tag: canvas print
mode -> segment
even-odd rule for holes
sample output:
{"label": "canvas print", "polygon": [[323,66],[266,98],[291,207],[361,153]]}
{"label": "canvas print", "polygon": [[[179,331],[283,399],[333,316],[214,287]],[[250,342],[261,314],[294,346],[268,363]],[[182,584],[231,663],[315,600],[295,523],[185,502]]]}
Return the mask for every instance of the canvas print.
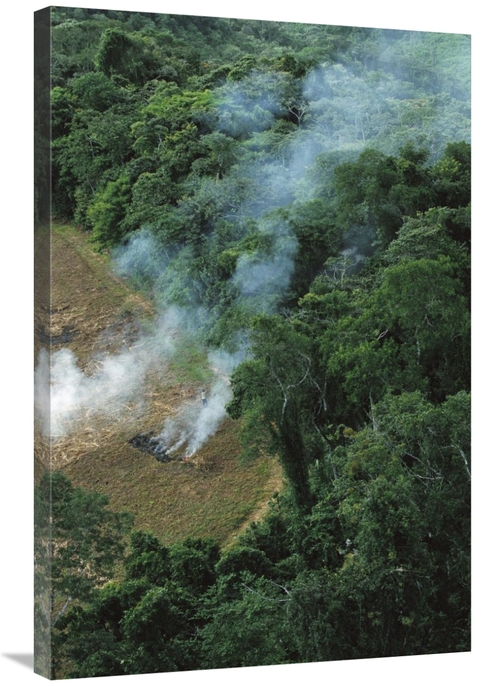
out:
{"label": "canvas print", "polygon": [[137,674],[464,652],[470,650],[470,231],[471,223],[470,36],[460,34],[155,13],[56,7],[35,12],[35,672],[52,679]]}

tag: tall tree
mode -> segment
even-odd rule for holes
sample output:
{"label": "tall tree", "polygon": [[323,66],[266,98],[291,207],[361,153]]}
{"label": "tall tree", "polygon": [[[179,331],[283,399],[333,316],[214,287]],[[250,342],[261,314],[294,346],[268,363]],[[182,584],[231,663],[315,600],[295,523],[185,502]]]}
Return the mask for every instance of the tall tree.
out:
{"label": "tall tree", "polygon": [[[84,602],[90,599],[105,582],[113,577],[116,565],[120,563],[125,551],[124,535],[131,526],[132,518],[128,513],[116,513],[107,508],[108,498],[97,493],[90,493],[74,487],[61,470],[51,473],[46,471],[35,493],[35,523],[49,521],[49,528],[45,531],[35,531],[35,539],[38,543],[35,553],[35,575],[42,575],[38,582],[41,586],[47,583],[50,587],[50,605],[41,604],[39,611],[50,628],[55,627],[72,602]],[[48,572],[49,578],[43,577]]]}

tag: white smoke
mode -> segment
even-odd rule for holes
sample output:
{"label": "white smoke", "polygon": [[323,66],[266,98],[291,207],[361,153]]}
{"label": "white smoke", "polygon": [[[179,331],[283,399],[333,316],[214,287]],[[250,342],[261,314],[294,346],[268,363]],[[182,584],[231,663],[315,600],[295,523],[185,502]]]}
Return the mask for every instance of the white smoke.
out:
{"label": "white smoke", "polygon": [[[268,145],[277,114],[285,115],[290,84],[283,75],[253,71],[241,80],[226,83],[218,92],[221,104],[218,119],[219,131],[242,139],[254,153],[253,161],[236,163],[222,179],[206,184],[206,192],[218,198],[223,190],[234,189],[228,196],[238,199],[226,218],[235,222],[244,218],[238,229],[245,233],[245,225],[256,227],[267,238],[266,247],[239,254],[231,284],[238,289],[240,303],[247,312],[273,312],[292,280],[298,240],[284,217],[270,219],[272,213],[295,200],[299,202],[311,199],[310,175],[320,154],[337,152],[336,164],[357,156],[367,143],[387,154],[395,153],[401,144],[425,133],[429,140],[439,140],[439,148],[466,129],[467,119],[457,121],[458,130],[451,133],[440,120],[444,115],[439,107],[428,122],[426,132],[414,127],[411,116],[405,126],[406,110],[419,104],[417,90],[394,74],[377,71],[368,79],[341,65],[326,64],[310,72],[296,92],[302,107],[301,126],[285,137],[278,135],[279,143],[272,154]],[[35,375],[37,415],[46,432],[56,436],[67,430],[75,420],[85,415],[118,413],[130,399],[140,400],[145,376],[154,364],[167,364],[176,342],[176,332],[195,333],[209,316],[199,305],[203,279],[195,280],[187,269],[191,256],[187,248],[169,246],[168,251],[148,230],[141,230],[115,255],[117,274],[149,282],[161,307],[172,294],[183,297],[184,309],[167,308],[167,314],[156,322],[155,333],[140,340],[133,348],[98,360],[98,371],[89,376],[80,369],[74,356],[68,349],[55,352],[49,365],[49,354],[42,351]],[[194,454],[217,429],[225,415],[225,407],[231,396],[229,377],[236,359],[247,354],[244,346],[236,356],[209,358],[215,375],[208,386],[206,407],[200,401],[186,404],[176,416],[166,419],[160,438],[170,450],[185,449],[187,454]],[[355,245],[351,254],[342,254],[332,268],[344,270],[359,261]],[[180,203],[179,210],[190,211],[189,198]],[[45,390],[50,376],[50,398]]]}
{"label": "white smoke", "polygon": [[113,258],[113,265],[117,274],[122,277],[138,276],[147,277],[154,282],[164,271],[170,261],[170,256],[154,237],[149,229],[143,228],[136,234],[124,245],[120,246],[114,251]]}
{"label": "white smoke", "polygon": [[207,397],[206,405],[202,407],[197,417],[192,429],[187,448],[187,455],[190,456],[197,452],[202,445],[215,433],[226,414],[225,408],[231,398],[231,391],[228,383],[221,379],[217,379],[211,389]]}
{"label": "white smoke", "polygon": [[285,235],[276,240],[270,255],[265,254],[245,253],[239,257],[233,277],[233,281],[240,291],[241,301],[245,302],[251,310],[261,312],[271,312],[285,292],[290,283],[295,264],[294,260],[297,247],[297,239],[291,235]]}
{"label": "white smoke", "polygon": [[225,407],[231,398],[231,390],[227,379],[217,378],[206,395],[205,403],[201,398],[195,403],[186,404],[178,414],[166,420],[161,433],[158,437],[168,453],[183,451],[186,457],[192,457],[217,430],[226,415]]}
{"label": "white smoke", "polygon": [[232,353],[220,350],[213,350],[208,353],[208,361],[214,377],[207,393],[204,389],[205,397],[204,403],[201,392],[196,402],[190,402],[185,405],[180,412],[166,420],[161,433],[157,438],[163,445],[166,451],[173,453],[177,451],[183,452],[186,457],[193,456],[217,430],[226,416],[226,407],[232,396],[230,385],[230,375],[234,370],[248,355],[247,344],[242,342],[236,352]]}
{"label": "white smoke", "polygon": [[221,101],[218,116],[218,129],[234,138],[269,129],[273,124],[277,115],[283,113],[284,107],[280,102],[283,98],[286,85],[283,81],[283,75],[253,69],[240,80],[227,82],[217,90]]}
{"label": "white smoke", "polygon": [[38,356],[34,379],[34,411],[35,425],[40,432],[45,436],[49,436],[51,432],[50,425],[50,359],[49,352],[45,349],[41,349]]}
{"label": "white smoke", "polygon": [[[91,423],[95,417],[118,418],[130,402],[137,406],[143,401],[145,376],[156,368],[165,368],[192,324],[188,312],[172,307],[155,324],[152,334],[143,336],[130,348],[124,348],[116,354],[103,356],[92,363],[97,370],[89,375],[79,367],[77,358],[71,350],[63,348],[53,353],[51,358],[46,350],[41,350],[35,373],[35,404],[37,421],[44,435],[54,440],[66,436],[84,420]],[[229,375],[248,354],[243,335],[238,348],[233,354],[226,351],[210,351],[206,357],[214,379],[207,385],[205,405],[200,395],[196,402],[188,401],[176,415],[167,418],[158,438],[168,452],[183,450],[186,456],[193,456],[217,430],[226,415],[225,407],[231,398]]]}
{"label": "white smoke", "polygon": [[84,373],[79,366],[75,354],[69,349],[63,348],[53,353],[50,359],[47,350],[41,351],[35,373],[35,415],[45,436],[56,439],[67,434],[84,418],[117,416],[132,399],[135,405],[142,401],[145,375],[159,366],[166,366],[177,346],[179,328],[182,324],[182,314],[175,308],[170,308],[156,323],[152,334],[144,336],[129,348],[124,346],[117,354],[101,356],[92,361],[96,371],[91,374]]}
{"label": "white smoke", "polygon": [[53,437],[64,435],[68,426],[85,416],[112,416],[121,412],[125,404],[140,391],[147,361],[143,356],[126,352],[104,358],[100,363],[100,369],[90,377],[84,374],[78,366],[75,355],[68,349],[61,349],[53,354],[51,377],[51,411],[50,432]]}

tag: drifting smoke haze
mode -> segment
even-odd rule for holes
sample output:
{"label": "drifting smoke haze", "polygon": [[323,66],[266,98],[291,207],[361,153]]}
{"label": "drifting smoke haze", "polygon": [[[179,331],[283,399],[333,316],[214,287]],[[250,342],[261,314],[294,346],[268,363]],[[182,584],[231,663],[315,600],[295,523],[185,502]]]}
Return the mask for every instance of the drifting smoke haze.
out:
{"label": "drifting smoke haze", "polygon": [[207,357],[211,369],[214,374],[214,380],[206,394],[206,403],[201,403],[201,397],[194,402],[186,403],[175,416],[168,418],[165,422],[161,433],[156,438],[164,447],[167,452],[182,451],[188,457],[193,456],[217,430],[226,415],[226,407],[232,396],[229,377],[234,370],[247,356],[247,346],[242,343],[237,351],[233,353],[221,350],[209,352]]}
{"label": "drifting smoke haze", "polygon": [[[43,433],[55,440],[68,434],[84,419],[88,421],[98,417],[116,418],[130,402],[139,407],[144,397],[146,376],[157,368],[167,367],[172,356],[178,349],[183,337],[195,334],[210,316],[202,307],[182,308],[170,306],[156,321],[151,334],[144,335],[129,348],[123,348],[119,353],[95,358],[93,366],[99,369],[89,376],[81,370],[73,352],[66,348],[54,352],[50,360],[48,351],[41,350],[35,374],[35,403],[37,420]],[[231,398],[229,375],[246,356],[247,348],[243,332],[239,338],[236,352],[209,351],[207,356],[209,365],[214,377],[212,384],[207,384],[206,406],[201,405],[201,398],[187,403],[165,421],[161,434],[157,437],[169,452],[183,449],[188,456],[193,455],[217,429],[226,415],[225,407]],[[132,278],[146,273],[155,288],[165,280],[169,267],[169,258],[156,258],[162,251],[161,244],[147,231],[143,231],[116,252],[115,270],[120,276]],[[153,263],[148,259],[153,255]]]}
{"label": "drifting smoke haze", "polygon": [[188,458],[194,455],[211,436],[215,433],[226,414],[225,408],[231,397],[231,392],[228,380],[216,379],[206,397],[206,405],[201,405],[200,402],[186,404],[175,416],[167,419],[158,438],[164,446],[167,452],[183,451]]}
{"label": "drifting smoke haze", "polygon": [[271,246],[268,254],[250,253],[244,253],[239,257],[232,280],[239,292],[239,299],[246,307],[247,311],[270,313],[274,310],[290,283],[294,268],[297,245],[297,240],[287,223],[281,221],[264,223],[260,225],[261,232],[272,239]]}
{"label": "drifting smoke haze", "polygon": [[[136,406],[140,404],[143,396],[145,376],[159,366],[166,365],[176,349],[178,332],[183,322],[182,312],[173,307],[157,320],[153,334],[144,336],[129,348],[125,347],[117,354],[98,357],[93,361],[97,371],[90,375],[83,372],[78,365],[78,360],[71,350],[64,348],[53,353],[50,360],[47,350],[41,350],[35,374],[35,409],[37,421],[44,435],[57,439],[69,432],[83,419],[99,416],[110,417],[119,415],[125,405],[133,400]],[[47,391],[50,377],[50,396]]]}
{"label": "drifting smoke haze", "polygon": [[[387,154],[394,154],[404,142],[413,141],[429,146],[433,157],[440,155],[448,141],[469,138],[468,99],[453,88],[453,66],[447,65],[446,79],[437,84],[439,69],[435,68],[435,91],[445,95],[430,105],[425,135],[415,127],[411,114],[414,107],[415,89],[405,80],[410,68],[401,69],[401,76],[374,70],[372,78],[361,77],[342,64],[324,64],[292,84],[283,74],[269,74],[255,70],[238,82],[228,83],[219,89],[218,133],[228,136],[255,136],[255,161],[234,163],[220,180],[205,183],[204,192],[218,199],[223,188],[241,188],[237,207],[232,207],[227,220],[242,226],[251,219],[261,235],[268,238],[265,249],[248,250],[238,256],[231,282],[237,293],[236,299],[248,313],[274,312],[293,277],[298,240],[286,219],[271,214],[295,200],[303,202],[313,198],[314,166],[319,155],[338,151],[338,162],[356,158],[368,143]],[[56,351],[49,362],[48,352],[42,350],[35,376],[37,414],[46,434],[56,437],[65,433],[82,414],[117,414],[132,397],[137,402],[141,398],[145,376],[156,365],[167,365],[176,347],[176,333],[195,333],[216,315],[203,308],[201,286],[184,269],[190,255],[188,247],[163,245],[150,230],[143,229],[117,250],[114,259],[117,275],[133,279],[139,277],[149,285],[163,314],[157,320],[154,333],[137,342],[132,349],[102,358],[99,370],[90,377],[82,372],[74,355],[67,349]],[[189,403],[167,418],[159,437],[169,451],[181,448],[192,456],[216,430],[225,416],[225,408],[231,397],[229,375],[247,354],[244,344],[234,356],[219,350],[209,354],[215,380],[207,388],[207,404]],[[259,158],[259,136],[270,135],[276,114],[286,112],[287,90],[293,85],[301,108],[300,121],[271,155],[266,143],[264,159]],[[374,49],[374,63],[391,63],[397,49],[380,39],[379,52]],[[186,307],[172,308],[168,301],[174,283],[178,283],[177,292],[185,293]],[[454,98],[463,98],[463,122],[459,115],[460,107],[443,111],[443,102],[454,103]],[[363,258],[352,244],[343,255],[356,263]],[[467,69],[467,58],[461,57],[457,68]],[[178,212],[189,212],[189,203],[181,203]],[[50,375],[50,403],[45,389]],[[425,40],[423,36],[414,36],[415,45]],[[241,331],[238,338],[245,341],[247,332]]]}
{"label": "drifting smoke haze", "polygon": [[158,279],[166,270],[171,259],[167,252],[147,229],[142,229],[135,235],[130,238],[126,245],[119,246],[115,251],[113,257],[114,269],[118,276],[132,279],[138,275],[154,284]]}
{"label": "drifting smoke haze", "polygon": [[50,400],[51,396],[50,375],[50,359],[49,352],[45,349],[41,349],[39,353],[34,376],[34,396],[35,422],[42,434],[48,437],[51,433],[50,420]]}

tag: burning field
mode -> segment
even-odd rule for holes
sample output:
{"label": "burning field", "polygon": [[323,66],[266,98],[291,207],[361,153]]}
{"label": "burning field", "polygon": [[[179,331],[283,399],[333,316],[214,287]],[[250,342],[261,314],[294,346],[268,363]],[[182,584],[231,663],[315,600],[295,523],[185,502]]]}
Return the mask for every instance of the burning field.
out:
{"label": "burning field", "polygon": [[[177,313],[171,310],[158,319],[150,303],[113,274],[106,259],[93,253],[76,230],[66,227],[54,227],[52,242],[54,268],[50,331],[39,324],[37,333],[38,361],[35,376],[42,393],[50,373],[52,392],[49,412],[47,398],[37,397],[36,455],[40,467],[62,468],[75,485],[108,494],[112,508],[131,511],[137,528],[150,530],[166,543],[190,536],[212,536],[222,543],[228,543],[237,530],[263,508],[282,481],[276,461],[265,458],[245,466],[238,461],[237,424],[226,416],[224,408],[231,395],[223,360],[210,359],[196,345],[183,341]],[[52,358],[46,351],[47,340],[52,340]]]}

